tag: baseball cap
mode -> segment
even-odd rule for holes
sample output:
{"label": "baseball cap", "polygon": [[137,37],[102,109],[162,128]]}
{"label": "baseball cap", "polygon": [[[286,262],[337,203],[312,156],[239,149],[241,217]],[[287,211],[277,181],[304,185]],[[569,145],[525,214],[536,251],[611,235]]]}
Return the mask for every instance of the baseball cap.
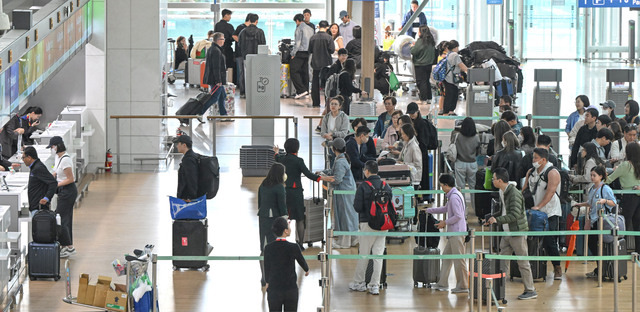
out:
{"label": "baseball cap", "polygon": [[599,104],[604,108],[610,108],[612,109],[616,107],[616,106],[615,102],[611,100],[608,100]]}
{"label": "baseball cap", "polygon": [[181,135],[173,139],[173,143],[179,143],[192,144],[192,139],[187,135]]}
{"label": "baseball cap", "polygon": [[339,18],[342,18],[348,16],[348,12],[346,10],[342,10],[339,14]]}
{"label": "baseball cap", "polygon": [[412,114],[418,111],[419,111],[418,103],[417,105],[415,102],[412,102],[408,104],[406,114]]}
{"label": "baseball cap", "polygon": [[51,138],[47,147],[45,148],[51,148],[52,146],[57,145],[63,143],[63,139],[59,136],[55,136]]}
{"label": "baseball cap", "polygon": [[332,141],[332,145],[335,149],[340,150],[344,148],[346,144],[343,138],[336,138]]}

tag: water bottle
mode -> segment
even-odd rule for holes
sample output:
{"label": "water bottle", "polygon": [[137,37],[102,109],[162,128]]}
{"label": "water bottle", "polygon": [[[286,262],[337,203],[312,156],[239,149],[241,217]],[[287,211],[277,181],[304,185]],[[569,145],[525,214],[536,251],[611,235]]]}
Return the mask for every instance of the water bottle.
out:
{"label": "water bottle", "polygon": [[17,143],[18,155],[22,155],[22,136],[23,135],[19,134],[18,135]]}
{"label": "water bottle", "polygon": [[60,214],[56,214],[56,223],[59,227],[61,224],[61,218]]}

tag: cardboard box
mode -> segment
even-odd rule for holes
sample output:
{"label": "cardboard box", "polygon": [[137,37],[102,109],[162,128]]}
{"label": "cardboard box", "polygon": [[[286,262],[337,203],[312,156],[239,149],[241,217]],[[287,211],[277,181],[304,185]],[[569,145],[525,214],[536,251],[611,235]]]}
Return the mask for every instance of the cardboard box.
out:
{"label": "cardboard box", "polygon": [[126,285],[119,284],[115,284],[116,288],[116,291],[110,290],[108,291],[106,297],[106,302],[105,307],[110,311],[118,311],[123,312],[127,311],[127,307],[128,297],[126,290]]}
{"label": "cardboard box", "polygon": [[86,291],[85,303],[83,304],[92,305],[95,297],[96,285],[88,285]]}
{"label": "cardboard box", "polygon": [[89,281],[89,275],[87,274],[81,274],[79,281],[78,291],[77,298],[77,303],[86,304],[92,304],[92,302],[88,303],[86,300],[86,294]]}
{"label": "cardboard box", "polygon": [[107,292],[111,289],[111,277],[99,276],[98,279],[95,290],[95,294],[92,306],[105,307],[106,301]]}

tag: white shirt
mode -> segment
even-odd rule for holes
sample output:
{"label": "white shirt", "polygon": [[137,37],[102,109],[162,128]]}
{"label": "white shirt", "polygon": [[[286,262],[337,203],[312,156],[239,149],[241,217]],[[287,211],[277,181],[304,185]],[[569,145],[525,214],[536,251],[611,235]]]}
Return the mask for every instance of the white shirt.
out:
{"label": "white shirt", "polygon": [[66,153],[61,157],[60,157],[56,154],[55,158],[54,167],[54,171],[56,174],[56,178],[57,182],[61,182],[67,179],[67,176],[63,170],[70,167],[73,173],[74,168],[72,160],[68,153]]}
{"label": "white shirt", "polygon": [[[550,167],[554,165],[549,161],[546,166],[539,173],[538,170],[533,170],[529,177],[528,188],[533,192],[535,184],[539,181],[539,184],[536,191],[533,195],[534,199],[534,203],[537,205],[541,203],[547,191],[547,183],[539,177]],[[540,211],[545,212],[548,217],[557,216],[562,216],[561,202],[558,195],[554,194],[549,202],[544,206],[540,207]],[[561,191],[561,181],[557,187],[555,191],[559,195]]]}
{"label": "white shirt", "polygon": [[335,121],[336,123],[337,116],[335,117],[331,114],[329,114],[329,116],[327,126],[328,131],[333,132],[333,131],[335,128]]}

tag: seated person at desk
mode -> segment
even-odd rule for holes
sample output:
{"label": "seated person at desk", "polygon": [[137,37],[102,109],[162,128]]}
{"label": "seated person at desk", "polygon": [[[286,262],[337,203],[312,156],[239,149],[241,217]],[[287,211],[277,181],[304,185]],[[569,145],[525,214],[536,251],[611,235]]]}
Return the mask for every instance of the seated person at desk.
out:
{"label": "seated person at desk", "polygon": [[[351,123],[354,133],[349,134],[344,138],[345,142],[349,143],[349,140],[354,139],[356,135],[357,130],[361,127],[367,127],[367,121],[363,118],[355,118]],[[377,156],[376,150],[376,146],[374,140],[368,140],[364,143],[366,143],[367,149],[364,155],[370,159],[375,159]]]}
{"label": "seated person at desk", "polygon": [[2,156],[7,159],[14,155],[18,150],[18,146],[19,136],[22,136],[22,145],[32,145],[33,141],[30,137],[33,132],[36,131],[39,124],[39,119],[42,115],[42,108],[36,106],[28,107],[23,115],[15,115],[5,124],[0,133],[0,143],[2,146]]}
{"label": "seated person at desk", "polygon": [[365,177],[363,171],[365,164],[368,160],[376,160],[376,158],[369,157],[367,153],[368,146],[367,142],[371,141],[369,137],[370,129],[365,126],[361,126],[356,129],[355,137],[346,142],[346,152],[350,161],[352,173],[355,181],[363,181]]}
{"label": "seated person at desk", "polygon": [[24,150],[22,158],[26,166],[30,167],[30,174],[28,184],[28,193],[29,209],[32,214],[42,206],[45,209],[50,210],[50,202],[56,191],[58,184],[57,180],[53,176],[39,158],[35,148],[31,146],[27,146]]}

